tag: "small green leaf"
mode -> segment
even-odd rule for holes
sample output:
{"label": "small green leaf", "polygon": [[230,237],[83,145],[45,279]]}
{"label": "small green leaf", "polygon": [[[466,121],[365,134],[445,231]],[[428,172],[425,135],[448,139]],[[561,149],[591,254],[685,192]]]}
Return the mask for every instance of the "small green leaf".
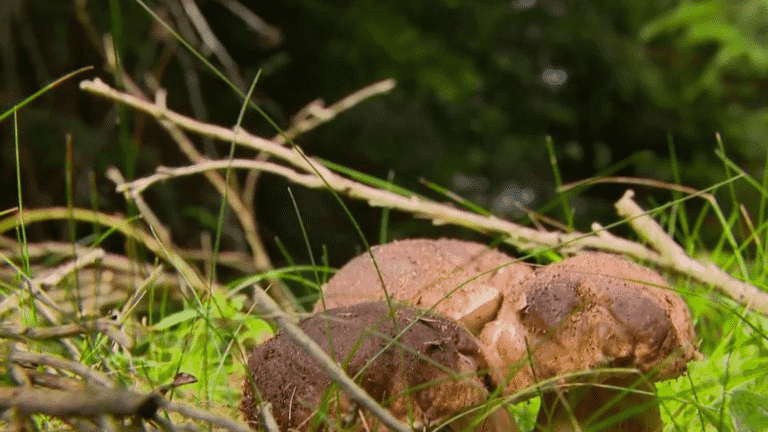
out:
{"label": "small green leaf", "polygon": [[245,329],[242,335],[243,338],[252,338],[256,343],[260,343],[272,337],[274,333],[271,327],[266,321],[259,319],[250,319],[245,324]]}
{"label": "small green leaf", "polygon": [[193,319],[199,315],[195,310],[187,309],[170,315],[166,317],[152,327],[156,331],[164,330],[176,325]]}
{"label": "small green leaf", "polygon": [[93,69],[93,66],[87,66],[69,73],[49,84],[17,104],[6,112],[0,113],[0,121],[12,114],[37,98],[51,89],[54,88],[63,82],[80,73],[86,71]]}
{"label": "small green leaf", "polygon": [[741,431],[768,431],[768,396],[743,389],[736,389],[731,392],[729,408],[733,423],[734,430]]}

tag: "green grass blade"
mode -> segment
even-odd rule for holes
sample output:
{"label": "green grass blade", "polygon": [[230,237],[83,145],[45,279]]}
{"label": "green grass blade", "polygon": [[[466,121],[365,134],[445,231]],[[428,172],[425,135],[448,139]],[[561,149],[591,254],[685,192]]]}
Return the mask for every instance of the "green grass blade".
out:
{"label": "green grass blade", "polygon": [[[382,215],[379,232],[379,244],[383,244],[388,242],[388,235],[387,235],[391,210],[390,208],[386,206],[382,208]],[[394,170],[390,170],[388,173],[387,181],[389,184],[393,184],[395,174]]]}
{"label": "green grass blade", "polygon": [[[305,225],[295,198],[293,194],[292,190],[289,186],[287,189],[296,215],[299,226],[300,231],[304,240],[308,255],[312,266],[316,266],[316,261],[312,250],[311,245]],[[315,279],[319,286],[320,283],[319,274],[315,271]],[[321,290],[321,302],[325,305],[324,301],[324,297]]]}
{"label": "green grass blade", "polygon": [[[21,249],[22,270],[24,271],[20,278],[27,278],[31,276],[31,270],[24,215],[21,175],[21,171],[19,155],[18,122],[18,117],[16,111],[13,111],[14,136],[15,152],[16,180],[17,180],[18,216],[19,223],[17,226],[17,236]],[[37,323],[37,319],[36,308],[33,296],[30,291],[28,299],[30,315],[27,317],[33,325]],[[32,290],[28,282],[22,282],[20,286],[25,286]]]}
{"label": "green grass blade", "polygon": [[[723,162],[727,167],[737,172],[751,185],[761,194],[763,198],[768,198],[768,172],[764,172],[765,182],[767,182],[766,186],[760,184],[745,171],[736,164],[721,151],[717,150],[716,149],[715,153]],[[768,167],[768,159],[766,164]]]}
{"label": "green grass blade", "polygon": [[[223,229],[223,225],[228,201],[228,194],[229,188],[226,186],[220,207],[213,252],[213,264],[210,283],[216,280],[216,264],[218,257]],[[253,81],[245,97],[236,121],[234,128],[235,131],[239,130],[248,105],[261,74],[261,71],[259,71]],[[233,136],[228,157],[229,163],[234,159],[234,155],[236,144]],[[231,166],[228,166],[225,173],[225,184],[229,186],[232,173]]]}
{"label": "green grass blade", "polygon": [[[555,151],[552,137],[547,134],[545,141],[554,178],[556,188],[560,188],[562,185],[562,181],[557,160],[556,152]],[[572,228],[574,223],[574,215],[572,210],[570,207],[567,196],[562,193],[558,193],[563,216],[566,220],[567,226]]]}
{"label": "green grass blade", "polygon": [[72,77],[82,72],[93,69],[93,66],[86,66],[65,75],[49,84],[25,99],[21,102],[14,106],[9,110],[1,114],[0,115],[0,122],[4,119],[17,111],[53,88]]}
{"label": "green grass blade", "polygon": [[431,189],[456,202],[463,207],[471,211],[481,215],[488,216],[492,214],[489,211],[467,199],[463,198],[452,191],[428,180],[421,178],[420,182]]}
{"label": "green grass blade", "polygon": [[367,185],[392,192],[408,197],[418,195],[414,192],[378,178],[330,161],[315,157],[314,159],[319,161],[326,167],[337,172],[348,176],[354,180]]}
{"label": "green grass blade", "polygon": [[[670,227],[671,228],[679,225],[682,231],[682,239],[691,239],[690,227],[688,223],[688,217],[684,203],[680,201],[680,205],[676,206],[677,210],[674,214],[675,218],[671,218]],[[672,134],[668,134],[667,140],[668,144],[668,150],[670,161],[671,172],[674,183],[678,185],[682,183],[680,172],[680,168],[677,160],[674,142]],[[671,190],[672,194],[673,200],[678,200],[682,197],[682,193],[677,190]],[[690,251],[693,245],[688,242],[690,244],[684,245],[685,249]]]}

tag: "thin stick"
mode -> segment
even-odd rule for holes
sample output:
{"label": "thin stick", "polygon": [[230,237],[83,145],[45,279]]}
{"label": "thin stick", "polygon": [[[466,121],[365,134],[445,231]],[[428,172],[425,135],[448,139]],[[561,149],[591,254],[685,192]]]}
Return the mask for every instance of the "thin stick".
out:
{"label": "thin stick", "polygon": [[81,376],[89,381],[108,388],[113,388],[115,385],[108,376],[98,371],[89,368],[81,363],[69,360],[59,357],[53,355],[29,352],[14,350],[8,356],[8,360],[17,363],[29,363],[50,366],[62,370],[69,371]]}
{"label": "thin stick", "polygon": [[68,416],[91,417],[101,414],[109,414],[119,416],[137,416],[145,418],[149,418],[164,401],[159,395],[138,393],[124,388],[110,388],[94,385],[86,385],[81,390],[67,391],[26,387],[0,387],[0,410],[14,407],[25,413],[40,413],[55,416],[70,417]]}
{"label": "thin stick", "polygon": [[47,286],[55,286],[68,275],[80,269],[82,269],[93,264],[98,261],[101,261],[105,255],[105,251],[100,248],[96,248],[89,251],[64,264],[57,267],[45,274],[36,277],[32,280],[37,284]]}
{"label": "thin stick", "polygon": [[176,412],[190,418],[200,420],[208,423],[212,425],[227,429],[236,432],[253,432],[250,428],[244,424],[231,419],[187,404],[171,401],[166,401],[165,405],[162,407],[165,411],[172,412]]}
{"label": "thin stick", "polygon": [[338,114],[351,108],[363,101],[377,95],[389,92],[395,87],[396,81],[392,79],[386,79],[367,86],[352,93],[328,107],[324,107],[322,101],[316,100],[304,107],[295,115],[291,127],[275,137],[273,141],[284,144],[304,133],[313,129],[322,124],[333,120]]}

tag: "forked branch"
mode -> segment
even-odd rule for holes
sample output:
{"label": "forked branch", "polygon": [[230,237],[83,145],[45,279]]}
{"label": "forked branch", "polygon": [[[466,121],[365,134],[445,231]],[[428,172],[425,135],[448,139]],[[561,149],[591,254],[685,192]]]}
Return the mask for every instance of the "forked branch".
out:
{"label": "forked branch", "polygon": [[546,231],[537,230],[492,216],[480,215],[413,194],[406,195],[360,183],[331,171],[316,159],[304,155],[298,147],[284,147],[278,142],[258,137],[241,130],[235,130],[201,122],[170,110],[162,103],[152,103],[119,91],[97,79],[80,82],[82,89],[127,105],[154,117],[159,121],[170,122],[183,129],[227,142],[234,142],[259,152],[266,152],[282,163],[238,159],[221,161],[204,160],[194,166],[175,168],[162,168],[154,175],[118,186],[118,190],[139,193],[155,182],[174,177],[230,167],[266,171],[280,175],[295,183],[311,188],[328,188],[350,197],[366,200],[370,205],[390,208],[411,213],[431,220],[435,223],[447,223],[467,227],[481,232],[501,234],[507,236],[506,242],[523,252],[543,248],[552,248],[568,254],[584,249],[594,249],[628,255],[636,259],[691,278],[696,281],[713,287],[739,303],[768,316],[768,294],[757,287],[734,278],[714,265],[707,265],[690,257],[669,238],[658,237],[659,231],[653,229],[654,220],[626,195],[617,205],[621,214],[656,250],[640,243],[614,236],[600,226],[591,233]]}

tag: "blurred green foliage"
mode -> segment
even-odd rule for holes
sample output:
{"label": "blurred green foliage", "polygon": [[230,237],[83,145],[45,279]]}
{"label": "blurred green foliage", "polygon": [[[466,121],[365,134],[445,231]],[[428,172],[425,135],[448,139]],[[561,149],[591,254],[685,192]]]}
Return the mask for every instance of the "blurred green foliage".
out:
{"label": "blurred green foliage", "polygon": [[[557,197],[544,137],[551,134],[564,184],[599,174],[639,176],[704,188],[727,176],[715,153],[715,132],[722,132],[727,154],[752,174],[761,173],[766,161],[766,94],[768,1],[573,0],[465,1],[284,0],[279,2],[198,1],[202,16],[233,60],[229,66],[207,49],[180,0],[147,1],[147,5],[241,87],[263,70],[257,91],[258,104],[282,127],[290,126],[291,116],[317,97],[329,103],[379,79],[394,77],[399,83],[394,93],[368,101],[297,140],[306,152],[383,179],[392,171],[397,184],[429,194],[418,182],[420,176],[446,187],[504,217],[525,220],[517,204],[547,211],[564,220],[560,205],[545,205]],[[240,106],[239,97],[181,46],[135,1],[93,2],[60,2],[13,0],[0,8],[0,55],[0,110],[6,109],[57,76],[85,65],[95,65],[104,81],[117,82],[105,66],[103,36],[123,34],[117,45],[121,68],[151,97],[157,85],[168,90],[168,106],[185,114],[223,125],[233,125]],[[65,132],[75,136],[76,205],[91,206],[90,194],[96,189],[100,209],[123,212],[125,203],[102,174],[112,164],[140,176],[153,171],[157,165],[176,166],[187,162],[164,133],[147,119],[80,92],[72,81],[19,112],[21,162],[28,205],[36,206],[64,204],[63,145]],[[199,178],[171,182],[148,192],[145,196],[180,243],[197,243],[202,208],[216,214],[220,197]],[[360,243],[332,197],[316,191],[299,191],[296,198],[314,244],[328,246],[332,265],[345,261]],[[276,235],[300,252],[303,245],[284,182],[266,175],[258,190],[261,234],[269,241]],[[594,220],[615,220],[612,204],[627,186],[602,184],[569,196],[577,227],[584,229]],[[11,122],[0,123],[2,145],[2,209],[15,203]],[[389,236],[442,234],[456,236],[455,228],[436,228],[393,214]],[[353,207],[370,240],[377,239],[379,211],[358,203]],[[272,29],[255,29],[231,9],[232,2],[249,9]],[[244,121],[245,128],[268,137],[277,133],[252,111]],[[200,140],[197,144],[210,157],[223,157],[227,147]],[[671,198],[668,192],[641,188],[640,196],[662,202]],[[225,247],[244,247],[241,235],[226,230]],[[738,198],[749,207],[756,197],[746,193]],[[52,227],[53,234],[65,239],[65,231]],[[669,136],[677,158],[670,160]]]}
{"label": "blurred green foliage", "polygon": [[682,3],[668,13],[647,23],[638,36],[641,42],[665,41],[682,59],[674,69],[676,76],[651,87],[658,97],[653,100],[660,105],[688,113],[688,117],[693,119],[700,115],[696,112],[704,106],[712,106],[713,110],[710,117],[742,156],[751,161],[761,163],[765,155],[765,129],[768,122],[767,98],[768,53],[768,1],[706,1]]}

